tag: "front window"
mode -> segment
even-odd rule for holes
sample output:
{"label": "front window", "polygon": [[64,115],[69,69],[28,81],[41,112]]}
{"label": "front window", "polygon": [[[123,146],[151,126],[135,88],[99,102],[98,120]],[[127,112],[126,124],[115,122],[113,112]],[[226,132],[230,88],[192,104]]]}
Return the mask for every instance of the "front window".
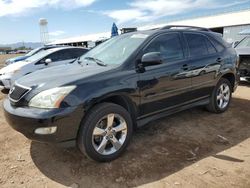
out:
{"label": "front window", "polygon": [[171,33],[169,34],[164,34],[159,36],[151,42],[147,48],[146,47],[145,53],[154,52],[160,52],[163,58],[168,61],[173,61],[180,60],[184,58],[184,56],[180,39],[178,33]]}
{"label": "front window", "polygon": [[123,63],[145,40],[148,36],[147,34],[137,33],[133,34],[128,34],[115,37],[101,44],[88,52],[82,56],[81,57],[80,61],[87,61],[90,57],[93,58],[97,59],[107,65],[118,65]]}
{"label": "front window", "polygon": [[37,48],[30,51],[30,52],[25,55],[27,56],[31,56],[37,53],[41,50],[41,48]]}
{"label": "front window", "polygon": [[25,61],[29,62],[33,62],[41,59],[55,51],[55,49],[51,49],[47,50],[43,50],[30,57],[25,60]]}
{"label": "front window", "polygon": [[250,37],[247,37],[243,39],[236,47],[237,48],[246,48],[250,47]]}

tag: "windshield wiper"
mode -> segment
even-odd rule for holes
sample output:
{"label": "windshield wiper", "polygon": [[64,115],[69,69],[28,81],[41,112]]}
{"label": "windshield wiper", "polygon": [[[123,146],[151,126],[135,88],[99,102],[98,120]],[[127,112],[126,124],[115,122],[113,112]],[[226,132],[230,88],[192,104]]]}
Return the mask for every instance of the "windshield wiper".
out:
{"label": "windshield wiper", "polygon": [[79,57],[75,60],[79,63],[77,64],[81,64],[83,62],[79,59],[82,59]]}
{"label": "windshield wiper", "polygon": [[103,66],[107,66],[107,64],[106,64],[102,61],[96,58],[92,57],[87,57],[83,58],[91,61],[93,61],[98,65]]}

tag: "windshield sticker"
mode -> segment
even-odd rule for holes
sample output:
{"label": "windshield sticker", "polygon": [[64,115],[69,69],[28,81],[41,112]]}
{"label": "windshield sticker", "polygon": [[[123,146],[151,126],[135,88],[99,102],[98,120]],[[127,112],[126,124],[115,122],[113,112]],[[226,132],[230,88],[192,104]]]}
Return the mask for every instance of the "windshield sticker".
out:
{"label": "windshield sticker", "polygon": [[130,37],[132,38],[140,38],[144,39],[148,37],[148,35],[144,34],[135,34]]}

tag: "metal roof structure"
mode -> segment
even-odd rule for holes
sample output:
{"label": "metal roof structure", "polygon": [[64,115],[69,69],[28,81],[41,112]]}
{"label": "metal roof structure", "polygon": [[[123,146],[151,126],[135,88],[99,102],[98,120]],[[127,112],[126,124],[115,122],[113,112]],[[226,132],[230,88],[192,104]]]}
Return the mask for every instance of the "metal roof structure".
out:
{"label": "metal roof structure", "polygon": [[[250,9],[244,9],[246,10],[241,10],[229,12],[225,12],[218,14],[214,15],[210,15],[198,16],[194,18],[185,19],[166,22],[166,23],[147,25],[146,26],[138,27],[138,30],[146,30],[151,29],[160,28],[164,27],[168,25],[186,25],[199,27],[210,28],[210,29],[214,28],[218,28],[231,26],[244,25],[250,24]],[[99,33],[69,38],[57,40],[49,44],[63,44],[70,43],[87,42],[89,41],[93,42],[101,40],[110,38],[111,36],[110,32],[106,32],[102,33]]]}
{"label": "metal roof structure", "polygon": [[167,25],[187,25],[199,27],[212,28],[217,28],[230,26],[245,25],[250,24],[250,9],[246,10],[243,10],[235,12],[227,12],[215,15],[211,15],[194,18],[172,21],[160,24],[156,24],[148,25],[138,28],[140,30],[144,30],[163,27]]}
{"label": "metal roof structure", "polygon": [[71,43],[88,42],[93,42],[107,39],[111,37],[111,33],[109,32],[105,32],[103,33],[99,33],[86,35],[75,37],[68,38],[64,39],[60,39],[50,43],[49,45],[51,45],[58,44],[56,45]]}

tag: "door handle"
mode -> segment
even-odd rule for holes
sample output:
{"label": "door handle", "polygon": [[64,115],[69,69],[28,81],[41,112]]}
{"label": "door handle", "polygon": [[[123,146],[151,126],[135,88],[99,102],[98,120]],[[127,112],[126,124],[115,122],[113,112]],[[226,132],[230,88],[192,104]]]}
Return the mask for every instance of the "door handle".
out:
{"label": "door handle", "polygon": [[222,58],[217,58],[216,62],[217,61],[219,63],[223,62],[222,61]]}
{"label": "door handle", "polygon": [[183,70],[188,70],[189,68],[188,64],[184,64],[182,67]]}

